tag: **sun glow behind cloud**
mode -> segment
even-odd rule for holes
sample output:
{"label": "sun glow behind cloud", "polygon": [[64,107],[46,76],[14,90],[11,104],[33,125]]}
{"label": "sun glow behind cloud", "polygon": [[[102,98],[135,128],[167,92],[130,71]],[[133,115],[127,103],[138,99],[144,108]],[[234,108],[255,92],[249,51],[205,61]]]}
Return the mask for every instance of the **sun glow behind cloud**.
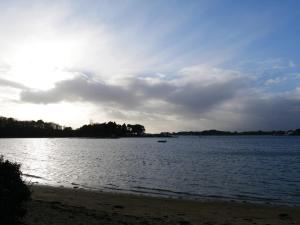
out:
{"label": "sun glow behind cloud", "polygon": [[73,17],[68,4],[56,5],[53,6],[48,4],[38,4],[33,7],[31,5],[19,7],[13,9],[9,8],[8,12],[0,17],[1,21],[12,21],[10,25],[13,29],[7,29],[7,24],[0,24],[0,28],[5,27],[0,38],[0,46],[1,50],[0,59],[2,65],[7,65],[8,67],[5,73],[0,74],[1,77],[17,82],[34,89],[47,89],[53,86],[55,82],[72,77],[75,73],[83,71],[93,73],[100,77],[108,78],[114,76],[130,67],[129,56],[118,46],[112,34],[105,30],[101,24],[94,24],[84,20]]}
{"label": "sun glow behind cloud", "polygon": [[7,62],[11,67],[10,76],[11,74],[11,79],[19,82],[31,88],[40,89],[46,89],[52,87],[54,83],[60,80],[66,79],[71,77],[70,73],[65,71],[71,64],[73,57],[72,52],[73,46],[68,42],[63,42],[60,40],[34,40],[23,42],[20,46],[16,46],[15,50],[11,52],[11,55]]}

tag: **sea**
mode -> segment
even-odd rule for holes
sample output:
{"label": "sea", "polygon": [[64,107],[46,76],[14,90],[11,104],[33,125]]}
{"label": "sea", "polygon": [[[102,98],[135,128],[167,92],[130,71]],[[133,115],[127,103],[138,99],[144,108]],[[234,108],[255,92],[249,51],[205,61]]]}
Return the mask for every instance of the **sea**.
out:
{"label": "sea", "polygon": [[18,138],[0,139],[0,154],[7,159],[20,163],[24,180],[30,184],[49,185],[112,192],[172,198],[203,200],[245,201],[250,202],[274,204],[300,205],[300,137],[284,136],[180,136],[175,138],[167,138],[165,143],[157,142],[163,138],[131,138],[109,139],[77,138]]}

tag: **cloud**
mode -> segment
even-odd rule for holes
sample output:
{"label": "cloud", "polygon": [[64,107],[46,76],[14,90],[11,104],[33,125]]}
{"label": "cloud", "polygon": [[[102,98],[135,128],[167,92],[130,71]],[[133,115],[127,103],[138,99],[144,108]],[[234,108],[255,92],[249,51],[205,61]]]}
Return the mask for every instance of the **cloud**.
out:
{"label": "cloud", "polygon": [[281,83],[287,80],[287,78],[285,77],[277,77],[275,78],[269,79],[265,81],[265,85],[272,85]]}
{"label": "cloud", "polygon": [[[236,27],[234,32],[228,32],[228,27],[224,29],[210,29],[218,25],[218,21],[210,22],[205,21],[206,15],[211,8],[211,3],[193,2],[175,7],[160,2],[142,3],[128,1],[124,4],[117,4],[110,1],[97,3],[74,1],[53,2],[49,1],[41,2],[31,1],[26,4],[17,3],[13,2],[1,2],[0,29],[0,60],[12,67],[6,74],[1,74],[2,78],[13,80],[24,84],[32,88],[48,88],[58,81],[68,78],[64,71],[72,69],[81,71],[86,69],[95,73],[102,80],[111,80],[115,78],[133,77],[145,73],[175,73],[180,69],[193,64],[206,63],[214,64],[232,57],[244,46],[261,36],[260,32],[265,30],[264,22],[256,23],[250,23],[248,19],[244,19],[247,25]],[[193,23],[197,24],[197,29],[190,27]],[[133,10],[133,7],[135,3],[139,10]],[[97,10],[101,8],[101,13]]]}
{"label": "cloud", "polygon": [[72,79],[57,82],[54,88],[47,90],[43,91],[33,90],[25,90],[21,92],[21,101],[26,102],[48,104],[53,103],[64,102],[89,102],[105,104],[115,103],[121,106],[130,106],[134,105],[137,100],[133,94],[124,88],[119,86],[114,85],[110,85],[90,79],[86,77],[77,76]]}
{"label": "cloud", "polygon": [[239,126],[251,129],[294,129],[298,127],[300,122],[300,98],[291,93],[286,94],[282,94],[265,97],[266,96],[253,96],[240,102],[241,107],[240,114],[243,118],[240,123]]}
{"label": "cloud", "polygon": [[[49,104],[63,101],[70,102],[92,102],[100,104],[109,105],[113,104],[128,108],[140,108],[154,101],[158,102],[162,102],[187,109],[187,111],[199,112],[208,110],[215,105],[232,98],[243,86],[240,77],[233,74],[227,75],[225,73],[222,75],[214,73],[210,74],[206,74],[207,71],[203,71],[199,70],[198,73],[192,72],[189,77],[179,75],[179,77],[169,80],[160,77],[156,78],[150,77],[135,77],[120,81],[115,84],[100,82],[90,76],[77,76],[72,79],[61,81],[56,83],[54,88],[47,90],[24,90],[21,94],[21,101],[27,102]],[[202,79],[204,76],[212,78]],[[221,79],[216,79],[218,75]]]}
{"label": "cloud", "polygon": [[[297,91],[283,94],[276,94],[266,93],[261,90],[251,86],[251,80],[239,72],[217,68],[210,68],[206,66],[199,66],[195,67],[182,69],[170,79],[163,76],[143,76],[127,78],[114,83],[99,81],[92,74],[77,76],[71,79],[57,82],[53,88],[46,90],[34,90],[30,89],[22,90],[19,101],[37,104],[50,104],[62,102],[76,103],[89,103],[101,108],[112,118],[142,121],[147,124],[151,122],[155,126],[163,128],[162,124],[166,124],[170,127],[185,126],[196,129],[206,128],[229,129],[286,129],[295,128],[300,121],[300,96]],[[169,125],[176,122],[177,125]],[[159,120],[161,124],[156,124]]]}
{"label": "cloud", "polygon": [[0,86],[4,86],[18,89],[23,89],[21,90],[26,89],[27,89],[27,87],[19,83],[4,79],[1,79],[0,77]]}
{"label": "cloud", "polygon": [[290,68],[292,68],[296,67],[296,65],[291,59],[288,64]]}

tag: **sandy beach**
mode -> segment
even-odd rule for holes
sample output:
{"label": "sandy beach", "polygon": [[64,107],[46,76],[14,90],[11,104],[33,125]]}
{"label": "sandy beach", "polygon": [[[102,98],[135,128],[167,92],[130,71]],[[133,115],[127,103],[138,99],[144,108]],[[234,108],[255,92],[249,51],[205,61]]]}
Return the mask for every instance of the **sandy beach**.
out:
{"label": "sandy beach", "polygon": [[44,186],[32,186],[32,200],[27,203],[28,212],[24,220],[27,225],[46,225],[50,224],[65,225],[70,224],[74,225],[113,224],[175,224],[184,225],[188,224],[211,225],[251,225],[255,224],[259,225],[300,224],[300,207],[279,206],[245,203],[214,201],[196,201],[175,199],[171,199],[124,194],[108,193],[92,191]]}

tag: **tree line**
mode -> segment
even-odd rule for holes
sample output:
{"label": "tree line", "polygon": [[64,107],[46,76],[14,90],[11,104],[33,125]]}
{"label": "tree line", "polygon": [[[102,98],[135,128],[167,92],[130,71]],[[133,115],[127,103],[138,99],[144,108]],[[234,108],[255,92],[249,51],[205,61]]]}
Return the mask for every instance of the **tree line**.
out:
{"label": "tree line", "polygon": [[120,125],[115,122],[97,123],[85,125],[77,129],[73,129],[70,127],[65,127],[55,123],[49,122],[44,122],[43,120],[31,121],[20,121],[13,118],[0,117],[0,138],[7,137],[139,137],[145,135],[145,126],[138,124],[125,124]]}
{"label": "tree line", "polygon": [[290,130],[286,131],[282,130],[264,131],[259,130],[257,131],[244,131],[240,132],[234,131],[235,132],[227,131],[214,130],[194,131],[183,131],[170,133],[166,132],[165,132],[161,134],[176,135],[182,135],[205,136],[214,135],[221,136],[225,136],[244,135],[264,135],[283,136],[288,136],[286,135],[293,136],[300,135],[300,129],[295,129],[297,130]]}

